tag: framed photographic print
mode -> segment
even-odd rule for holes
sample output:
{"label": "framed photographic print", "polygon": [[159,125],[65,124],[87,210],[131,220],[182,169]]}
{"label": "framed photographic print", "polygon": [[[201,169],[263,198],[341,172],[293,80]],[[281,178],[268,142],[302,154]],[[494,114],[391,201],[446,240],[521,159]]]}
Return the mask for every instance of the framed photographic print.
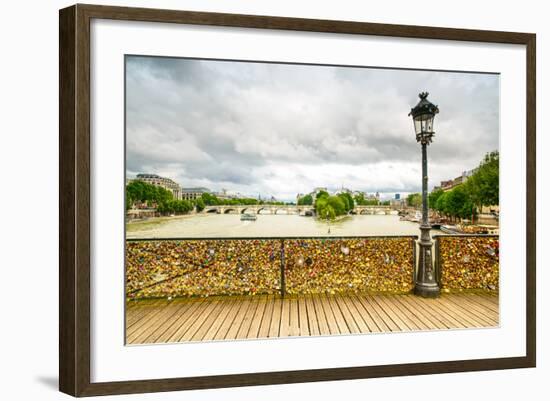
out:
{"label": "framed photographic print", "polygon": [[86,5],[76,5],[60,11],[60,391],[76,396],[115,394],[534,367],[535,358],[535,34]]}

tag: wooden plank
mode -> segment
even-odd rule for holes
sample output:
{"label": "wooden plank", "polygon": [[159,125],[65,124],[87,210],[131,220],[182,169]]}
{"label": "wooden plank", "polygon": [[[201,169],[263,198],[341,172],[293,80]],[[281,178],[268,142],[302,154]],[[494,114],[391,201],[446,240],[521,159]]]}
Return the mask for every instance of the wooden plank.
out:
{"label": "wooden plank", "polygon": [[174,324],[185,310],[189,309],[193,304],[193,302],[179,302],[174,305],[176,308],[175,312],[170,317],[166,319],[158,325],[154,330],[150,332],[148,336],[144,338],[137,338],[136,343],[146,344],[144,343],[157,343],[160,336]]}
{"label": "wooden plank", "polygon": [[390,331],[401,331],[401,329],[386,312],[382,309],[378,303],[374,301],[374,296],[365,295],[358,298],[365,308],[371,311],[371,315],[375,320],[379,327],[384,327],[383,332]]}
{"label": "wooden plank", "polygon": [[182,330],[182,327],[185,327],[189,319],[193,316],[194,312],[198,309],[202,302],[202,299],[190,302],[190,307],[184,310],[177,318],[173,325],[168,328],[160,335],[158,337],[156,342],[167,343],[165,342],[170,342],[172,337],[178,332]]}
{"label": "wooden plank", "polygon": [[[213,340],[218,331],[225,321],[235,301],[233,298],[228,297],[228,298],[220,301],[220,308],[219,312],[215,318],[214,318],[209,326],[206,330],[202,330],[194,336],[193,340],[202,341],[208,341]],[[198,335],[202,335],[200,339]]]}
{"label": "wooden plank", "polygon": [[144,343],[147,338],[164,322],[171,319],[175,313],[177,313],[181,306],[181,304],[177,304],[166,302],[164,306],[157,306],[158,311],[150,314],[147,318],[141,320],[146,320],[146,323],[140,325],[136,324],[126,332],[126,339],[128,343]]}
{"label": "wooden plank", "polygon": [[455,305],[447,300],[446,297],[441,297],[434,300],[441,305],[454,315],[457,320],[461,320],[467,327],[479,327],[484,325],[466,310],[460,307]]}
{"label": "wooden plank", "polygon": [[328,326],[329,334],[340,334],[340,332],[337,321],[331,308],[326,295],[322,294],[318,294],[316,297],[317,302],[323,310],[326,318],[326,322]]}
{"label": "wooden plank", "polygon": [[428,330],[437,328],[431,322],[427,322],[423,315],[419,313],[413,309],[411,310],[401,303],[399,300],[400,297],[404,297],[404,295],[388,295],[386,299],[391,305],[395,307],[395,310],[399,317],[413,330]]}
{"label": "wooden plank", "polygon": [[476,293],[478,296],[483,298],[494,305],[497,306],[499,305],[499,295],[495,295],[487,293]]}
{"label": "wooden plank", "polygon": [[350,312],[348,306],[343,299],[348,297],[344,296],[337,296],[333,297],[333,301],[337,304],[342,314],[345,321],[346,325],[351,333],[356,334],[361,333],[361,331],[353,316]]}
{"label": "wooden plank", "polygon": [[239,308],[233,321],[229,327],[226,334],[225,339],[235,339],[249,307],[251,306],[251,302],[248,297],[244,296],[241,300]]}
{"label": "wooden plank", "polygon": [[244,315],[239,329],[236,336],[237,339],[244,339],[248,338],[248,333],[252,324],[254,316],[258,307],[259,303],[255,296],[251,296],[249,301],[250,303],[249,307]]}
{"label": "wooden plank", "polygon": [[440,319],[436,316],[432,315],[432,311],[423,307],[422,305],[418,304],[413,301],[414,296],[406,295],[404,296],[398,296],[400,302],[408,308],[410,312],[421,316],[425,319],[425,323],[432,329],[447,329],[449,328],[442,319]]}
{"label": "wooden plank", "polygon": [[291,298],[289,305],[290,309],[289,324],[289,331],[288,336],[300,336],[299,319],[298,298]]}
{"label": "wooden plank", "polygon": [[311,299],[314,306],[320,331],[319,335],[327,335],[331,334],[330,328],[328,322],[322,303],[318,295],[311,295]]}
{"label": "wooden plank", "polygon": [[[220,314],[223,310],[225,304],[229,301],[221,299],[215,299],[217,300],[210,301],[215,305],[212,311],[204,320],[203,324],[196,330],[194,334],[190,335],[189,341],[202,341],[205,335],[219,318]],[[189,332],[185,334],[189,336]]]}
{"label": "wooden plank", "polygon": [[470,327],[462,321],[462,319],[457,318],[453,312],[448,310],[448,308],[442,307],[440,303],[436,299],[432,299],[417,297],[415,297],[415,301],[419,303],[425,308],[432,311],[433,314],[436,314],[445,320],[449,326],[449,328],[465,328]]}
{"label": "wooden plank", "polygon": [[[211,301],[206,299],[199,303],[197,307],[189,316],[185,323],[180,326],[172,335],[167,342],[174,342],[187,341],[192,334],[197,330],[211,311],[213,307]],[[190,332],[190,336],[186,334]]]}
{"label": "wooden plank", "polygon": [[258,333],[257,338],[269,338],[269,333],[274,307],[275,300],[273,295],[269,295],[266,300],[266,304],[261,323]]}
{"label": "wooden plank", "polygon": [[138,306],[133,310],[129,314],[127,310],[126,323],[127,330],[137,322],[150,313],[151,310],[154,310],[157,305],[160,305],[161,302],[166,302],[166,300],[155,299],[154,302],[149,303]]}
{"label": "wooden plank", "polygon": [[478,294],[463,294],[464,296],[468,296],[473,300],[486,307],[496,313],[499,313],[499,307],[498,298],[496,297],[493,298],[497,301],[495,302],[492,300],[482,296]]}
{"label": "wooden plank", "polygon": [[[368,327],[370,332],[380,332],[382,331],[373,318],[373,317],[369,312],[363,305],[359,300],[357,296],[354,295],[347,298],[349,302],[356,310],[358,314],[363,320]],[[387,331],[391,331],[387,328],[386,326]]]}
{"label": "wooden plank", "polygon": [[161,299],[128,302],[126,313],[126,338],[128,344],[183,341],[195,341],[243,338],[327,335],[386,331],[427,330],[476,327],[493,327],[498,325],[498,297],[484,294],[463,293],[459,294],[445,294],[440,298],[434,300],[405,295],[344,295],[330,296],[323,294],[289,297],[282,300],[273,296],[237,297],[216,297],[196,299],[179,298],[172,301]]}
{"label": "wooden plank", "polygon": [[309,323],[307,305],[305,296],[301,296],[297,299],[298,303],[299,325],[299,331],[298,335],[303,336],[312,336],[309,327]]}
{"label": "wooden plank", "polygon": [[316,336],[320,334],[318,319],[316,313],[315,307],[313,303],[311,295],[308,294],[304,296],[307,310],[308,327],[311,336]]}
{"label": "wooden plank", "polygon": [[[128,342],[133,342],[135,332],[139,333],[148,328],[152,321],[156,321],[159,315],[162,316],[163,312],[165,312],[166,308],[170,303],[165,302],[164,305],[158,303],[153,307],[147,307],[143,314],[141,316],[139,320],[134,321],[134,323],[127,326],[126,331],[126,337]],[[131,337],[131,340],[128,339]]]}
{"label": "wooden plank", "polygon": [[442,297],[442,299],[455,307],[459,310],[465,315],[473,321],[475,321],[478,326],[487,327],[496,325],[495,323],[487,318],[484,313],[479,313],[478,310],[471,306],[463,300],[460,299],[454,295],[447,295],[449,296]]}
{"label": "wooden plank", "polygon": [[285,337],[289,335],[290,327],[290,302],[289,298],[283,298],[282,301],[282,305],[280,319],[280,323],[279,336],[281,337]]}
{"label": "wooden plank", "polygon": [[[212,338],[214,340],[223,340],[226,338],[227,334],[237,315],[242,305],[242,297],[236,296],[230,306],[230,308],[227,314],[219,328]],[[212,335],[211,331],[210,333],[207,333],[208,336]]]}
{"label": "wooden plank", "polygon": [[166,311],[166,309],[170,307],[171,303],[167,301],[164,305],[158,304],[153,308],[148,308],[146,312],[142,315],[141,319],[134,322],[134,324],[127,326],[126,333],[127,340],[128,339],[133,336],[136,332],[140,332],[147,329],[151,324],[157,320],[159,316],[163,316]]}
{"label": "wooden plank", "polygon": [[493,326],[498,325],[498,315],[496,318],[494,312],[467,297],[452,296],[448,296],[447,299],[448,301],[461,306],[467,309],[474,315],[482,322],[489,327],[489,326]]}
{"label": "wooden plank", "polygon": [[151,305],[151,304],[159,301],[159,299],[145,299],[143,300],[127,300],[126,303],[126,312],[130,312],[136,310],[140,310],[143,306],[147,305]]}
{"label": "wooden plank", "polygon": [[399,327],[401,331],[406,331],[413,330],[417,329],[415,325],[408,319],[404,318],[399,312],[396,307],[387,301],[387,296],[383,295],[378,296],[373,297],[374,302],[377,302],[380,306],[391,318],[395,324]]}
{"label": "wooden plank", "polygon": [[439,328],[432,321],[423,314],[421,310],[419,310],[412,308],[407,304],[402,302],[402,299],[410,295],[390,295],[387,299],[398,308],[403,316],[405,316],[413,322],[419,330],[431,330]]}
{"label": "wooden plank", "polygon": [[247,334],[247,338],[258,338],[258,334],[260,329],[267,303],[269,299],[267,296],[256,296],[257,307],[250,326],[249,330]]}
{"label": "wooden plank", "polygon": [[456,294],[462,296],[467,297],[479,304],[484,306],[493,311],[498,313],[499,311],[498,297],[496,297],[488,298],[476,293],[464,293],[462,294]]}
{"label": "wooden plank", "polygon": [[351,333],[350,329],[347,324],[341,309],[338,305],[336,301],[335,296],[331,295],[326,295],[328,303],[333,312],[335,319],[339,329],[340,333],[345,334],[349,334]]}
{"label": "wooden plank", "polygon": [[282,299],[277,297],[274,301],[273,311],[269,331],[269,337],[279,337],[282,309],[282,303],[283,305]]}

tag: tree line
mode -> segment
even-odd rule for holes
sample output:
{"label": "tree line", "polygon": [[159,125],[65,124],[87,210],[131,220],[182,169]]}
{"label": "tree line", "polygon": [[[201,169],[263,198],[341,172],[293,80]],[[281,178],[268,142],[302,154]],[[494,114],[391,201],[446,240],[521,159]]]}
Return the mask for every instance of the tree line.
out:
{"label": "tree line", "polygon": [[[486,154],[479,166],[471,176],[464,182],[456,186],[451,190],[446,192],[441,189],[433,190],[428,197],[428,204],[430,208],[451,219],[475,219],[481,210],[483,206],[499,205],[499,154],[497,150]],[[420,206],[422,201],[420,193],[410,194],[407,198],[407,205],[415,207]]]}
{"label": "tree line", "polygon": [[195,202],[184,200],[180,200],[174,199],[172,192],[162,187],[153,185],[140,180],[134,180],[126,185],[126,210],[130,209],[135,203],[145,204],[149,207],[154,208],[161,214],[185,214],[200,206]]}
{"label": "tree line", "polygon": [[233,205],[282,205],[293,204],[277,201],[265,201],[253,198],[241,198],[221,199],[210,193],[202,193],[200,197],[194,200],[182,200],[174,199],[172,192],[162,187],[153,185],[139,180],[134,180],[126,185],[126,210],[131,209],[136,203],[145,204],[149,207],[154,208],[161,214],[185,214],[195,210],[200,213],[206,206]]}

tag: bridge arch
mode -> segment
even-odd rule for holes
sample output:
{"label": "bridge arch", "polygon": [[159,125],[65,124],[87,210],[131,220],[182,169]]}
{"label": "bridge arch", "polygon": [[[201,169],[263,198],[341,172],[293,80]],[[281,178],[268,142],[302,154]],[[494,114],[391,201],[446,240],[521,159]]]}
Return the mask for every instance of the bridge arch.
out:
{"label": "bridge arch", "polygon": [[205,213],[218,213],[218,209],[216,208],[212,208],[208,209],[209,208],[205,209]]}

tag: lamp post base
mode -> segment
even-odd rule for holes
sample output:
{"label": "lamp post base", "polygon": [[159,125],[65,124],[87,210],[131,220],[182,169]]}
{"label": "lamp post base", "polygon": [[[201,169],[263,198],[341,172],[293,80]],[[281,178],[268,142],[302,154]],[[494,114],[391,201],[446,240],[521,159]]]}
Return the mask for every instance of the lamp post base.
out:
{"label": "lamp post base", "polygon": [[432,244],[430,234],[431,225],[424,223],[420,225],[421,235],[419,245],[419,249],[420,251],[415,282],[414,294],[426,298],[437,298],[440,294],[440,289],[437,282],[436,273],[433,268],[432,253]]}
{"label": "lamp post base", "polygon": [[429,284],[421,284],[417,283],[415,286],[414,290],[414,294],[425,298],[435,298],[439,297],[440,293],[440,289],[438,285],[436,284],[431,285]]}

